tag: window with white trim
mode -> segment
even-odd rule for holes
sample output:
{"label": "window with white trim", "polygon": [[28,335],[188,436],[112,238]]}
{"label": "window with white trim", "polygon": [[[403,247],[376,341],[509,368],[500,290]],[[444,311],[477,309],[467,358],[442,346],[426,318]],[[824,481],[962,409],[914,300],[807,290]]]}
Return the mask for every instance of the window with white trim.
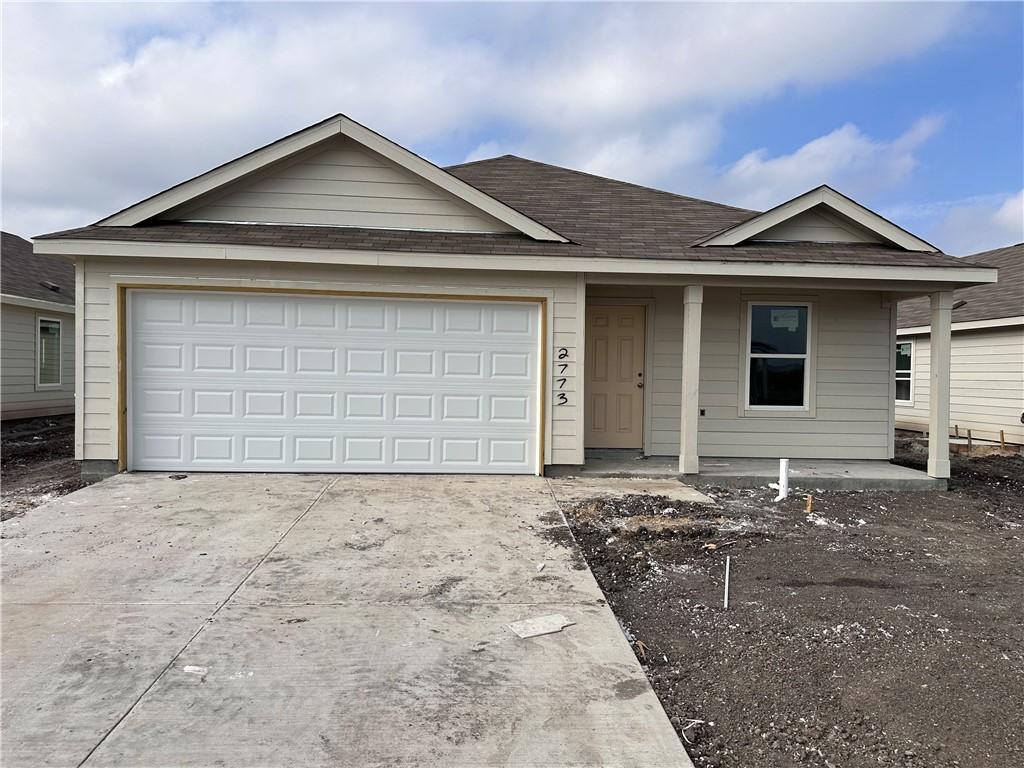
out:
{"label": "window with white trim", "polygon": [[895,379],[896,403],[909,405],[913,403],[913,341],[905,341],[897,343],[896,348]]}
{"label": "window with white trim", "polygon": [[62,382],[62,366],[61,357],[62,335],[61,320],[41,317],[37,321],[37,371],[36,382],[38,387],[59,387]]}
{"label": "window with white trim", "polygon": [[753,410],[807,410],[809,405],[810,373],[810,336],[809,331],[811,308],[809,304],[753,303],[748,304],[746,400],[747,408]]}

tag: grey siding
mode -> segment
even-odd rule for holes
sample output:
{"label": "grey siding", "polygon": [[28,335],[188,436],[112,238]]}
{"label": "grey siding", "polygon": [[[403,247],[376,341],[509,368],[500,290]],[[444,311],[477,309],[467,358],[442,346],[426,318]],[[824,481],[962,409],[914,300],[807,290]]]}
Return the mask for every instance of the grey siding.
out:
{"label": "grey siding", "polygon": [[276,166],[199,202],[175,210],[160,218],[170,219],[343,226],[471,232],[512,232],[511,228],[377,154],[347,139],[336,139],[325,149],[321,147],[283,166]]}
{"label": "grey siding", "polygon": [[[0,358],[0,407],[3,419],[72,413],[74,409],[74,349],[75,335],[74,314],[34,309],[3,303],[0,324],[2,339]],[[36,387],[36,321],[37,317],[50,317],[62,320],[61,350],[62,362],[62,382],[60,388]]]}
{"label": "grey siding", "polygon": [[[698,450],[702,456],[794,458],[888,458],[890,341],[890,310],[876,293],[824,292],[814,295],[744,294],[737,290],[713,289],[705,296],[702,344],[700,408],[706,408],[706,416],[700,420]],[[741,327],[745,314],[745,303],[750,300],[808,300],[812,305],[812,329],[811,416],[744,415],[740,406],[744,361]]]}
{"label": "grey siding", "polygon": [[[953,332],[951,358],[950,431],[957,427],[963,436],[969,428],[974,438],[998,441],[1000,429],[1009,443],[1024,444],[1024,425],[1021,420],[1024,409],[1024,326]],[[899,341],[914,340],[912,404],[896,406],[897,427],[927,431],[930,399],[930,344],[928,335],[911,337],[900,336]]]}
{"label": "grey siding", "polygon": [[[698,452],[704,457],[831,458],[889,459],[890,409],[890,306],[883,306],[882,297],[876,292],[819,291],[814,293],[761,292],[709,287],[704,292],[699,406],[706,414],[699,419]],[[746,301],[809,301],[813,308],[812,415],[747,415],[741,406],[742,376],[746,366],[742,348]],[[650,455],[678,455],[682,367],[682,288],[613,288],[592,286],[588,297],[648,299],[651,343],[648,356],[648,413],[645,449]]]}

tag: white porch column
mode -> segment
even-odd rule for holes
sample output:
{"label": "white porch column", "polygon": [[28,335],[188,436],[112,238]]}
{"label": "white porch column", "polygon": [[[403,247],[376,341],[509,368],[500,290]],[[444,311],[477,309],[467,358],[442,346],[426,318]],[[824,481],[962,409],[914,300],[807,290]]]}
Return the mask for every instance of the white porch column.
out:
{"label": "white porch column", "polygon": [[699,387],[701,326],[703,291],[703,285],[684,286],[683,303],[682,387],[681,395],[680,447],[679,468],[681,474],[697,474],[699,470],[699,460],[697,448],[699,407],[698,401]]}
{"label": "white porch column", "polygon": [[928,455],[927,472],[929,476],[937,478],[950,478],[949,442],[951,354],[951,319],[953,300],[953,291],[940,291],[930,294],[930,374]]}

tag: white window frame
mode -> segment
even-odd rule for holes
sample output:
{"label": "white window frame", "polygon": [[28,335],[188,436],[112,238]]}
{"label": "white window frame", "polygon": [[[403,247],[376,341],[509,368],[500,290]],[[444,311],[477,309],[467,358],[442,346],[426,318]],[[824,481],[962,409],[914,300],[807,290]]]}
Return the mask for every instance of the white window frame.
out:
{"label": "white window frame", "polygon": [[[744,383],[744,407],[747,412],[796,412],[809,413],[810,409],[813,323],[812,316],[813,309],[811,302],[796,302],[759,300],[747,302],[747,322],[744,354],[745,360]],[[754,307],[801,307],[807,310],[807,319],[805,333],[805,352],[801,354],[777,354],[755,353],[751,352],[752,338],[752,321]],[[750,373],[751,361],[753,357],[768,359],[804,359],[803,404],[798,406],[770,405],[752,405],[750,401]]]}
{"label": "white window frame", "polygon": [[915,344],[913,339],[897,339],[896,344],[896,348],[903,344],[910,344],[910,366],[909,370],[901,370],[897,368],[895,362],[898,358],[894,351],[894,364],[893,373],[894,382],[900,380],[898,375],[902,373],[907,375],[910,384],[909,399],[905,400],[900,400],[897,396],[895,399],[896,404],[912,406],[914,402],[914,371],[916,358],[915,349]]}
{"label": "white window frame", "polygon": [[[34,365],[35,369],[35,389],[40,390],[47,390],[60,389],[63,385],[63,321],[59,318],[40,315],[36,315],[36,348]],[[41,383],[41,374],[43,347],[41,336],[41,325],[43,321],[54,322],[58,324],[58,363],[57,367],[58,379],[57,383]]]}

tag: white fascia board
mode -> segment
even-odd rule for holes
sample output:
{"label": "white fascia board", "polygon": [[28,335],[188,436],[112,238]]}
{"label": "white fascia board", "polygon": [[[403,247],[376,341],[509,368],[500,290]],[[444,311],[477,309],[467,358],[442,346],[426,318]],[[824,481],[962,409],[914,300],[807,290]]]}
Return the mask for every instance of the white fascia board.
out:
{"label": "white fascia board", "polygon": [[476,208],[536,240],[564,242],[568,240],[545,226],[459,179],[430,162],[343,115],[338,115],[227,163],[188,181],[184,182],[97,222],[97,226],[132,226],[172,209],[335,136],[345,136],[392,161]]}
{"label": "white fascia board", "polygon": [[[1005,327],[1024,326],[1024,316],[1016,316],[1014,317],[997,318],[975,321],[953,322],[951,328],[953,332]],[[897,329],[897,335],[903,336],[918,335],[930,335],[930,325],[923,326],[915,326]]]}
{"label": "white fascia board", "polygon": [[826,186],[822,186],[801,195],[764,213],[700,242],[699,246],[735,246],[818,205],[825,205],[881,237],[899,246],[912,251],[939,252],[936,248],[847,197]]}
{"label": "white fascia board", "polygon": [[0,294],[0,303],[51,312],[58,312],[75,315],[75,306],[62,303],[36,299],[7,294]]}
{"label": "white fascia board", "polygon": [[472,270],[611,273],[641,275],[694,275],[810,279],[877,280],[901,283],[900,290],[914,291],[916,284],[948,284],[953,287],[996,282],[997,269],[958,266],[942,267],[870,266],[840,264],[688,261],[663,259],[603,258],[477,254],[439,254],[427,252],[407,252],[206,244],[147,243],[120,241],[50,239],[35,242],[36,252],[49,255],[129,258],[211,259],[422,268],[442,268]]}

